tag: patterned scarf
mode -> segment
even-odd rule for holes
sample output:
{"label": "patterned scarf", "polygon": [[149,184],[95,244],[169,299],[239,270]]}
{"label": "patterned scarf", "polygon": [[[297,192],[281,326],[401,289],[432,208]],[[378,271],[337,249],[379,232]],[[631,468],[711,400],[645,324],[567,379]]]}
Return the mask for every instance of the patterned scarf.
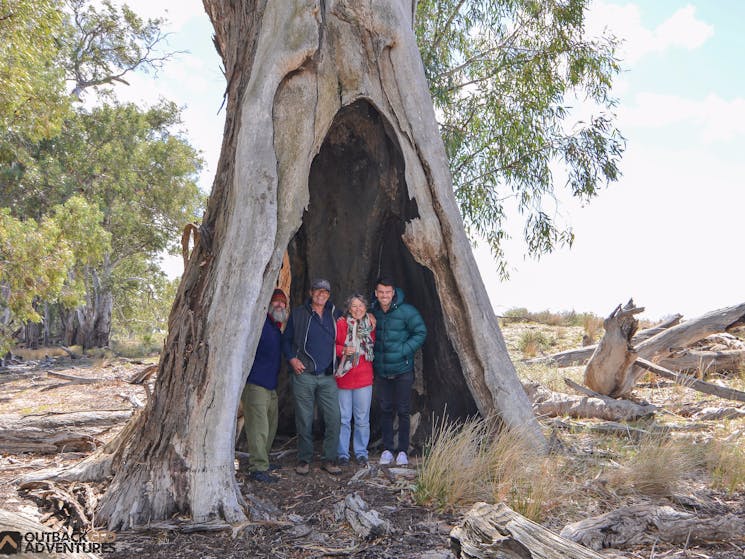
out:
{"label": "patterned scarf", "polygon": [[345,341],[345,345],[350,345],[354,347],[354,354],[350,356],[345,356],[335,376],[343,376],[359,363],[360,356],[363,354],[368,362],[372,362],[374,358],[373,348],[374,344],[371,335],[374,329],[366,313],[362,319],[358,320],[348,315],[346,316],[347,326],[347,335]]}

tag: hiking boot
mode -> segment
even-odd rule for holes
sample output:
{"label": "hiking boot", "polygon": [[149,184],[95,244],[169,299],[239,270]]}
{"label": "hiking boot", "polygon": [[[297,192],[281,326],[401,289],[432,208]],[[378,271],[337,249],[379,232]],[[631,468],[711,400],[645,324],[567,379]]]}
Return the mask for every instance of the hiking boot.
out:
{"label": "hiking boot", "polygon": [[343,457],[342,457],[338,459],[337,464],[341,467],[348,467],[350,463],[350,462],[349,458]]}
{"label": "hiking boot", "polygon": [[321,469],[325,470],[328,474],[337,475],[342,473],[341,468],[332,461],[324,461],[321,466]]}
{"label": "hiking boot", "polygon": [[396,465],[400,466],[404,466],[408,465],[408,458],[406,453],[402,451],[400,451],[397,456],[396,459]]}
{"label": "hiking boot", "polygon": [[356,458],[356,462],[361,466],[366,467],[368,466],[368,457],[366,456],[357,456]]}
{"label": "hiking boot", "polygon": [[393,459],[393,455],[390,451],[386,450],[381,454],[381,455],[379,464],[384,465],[389,465],[392,463]]}
{"label": "hiking boot", "polygon": [[275,483],[279,481],[278,478],[270,474],[265,471],[254,471],[249,473],[249,479],[259,482],[264,483]]}
{"label": "hiking boot", "polygon": [[306,475],[308,474],[310,470],[309,463],[307,462],[299,462],[295,468],[296,473],[300,475]]}

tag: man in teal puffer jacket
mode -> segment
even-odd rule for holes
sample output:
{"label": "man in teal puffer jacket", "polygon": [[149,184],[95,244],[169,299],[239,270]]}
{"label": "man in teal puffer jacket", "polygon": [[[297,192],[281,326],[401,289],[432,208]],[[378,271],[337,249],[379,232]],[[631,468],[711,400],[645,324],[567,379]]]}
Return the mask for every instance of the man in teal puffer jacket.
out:
{"label": "man in teal puffer jacket", "polygon": [[[382,466],[392,463],[395,450],[397,465],[408,465],[407,455],[409,443],[411,390],[414,378],[414,354],[425,341],[427,330],[420,313],[411,305],[404,302],[404,294],[402,290],[394,287],[392,280],[382,277],[376,281],[375,296],[371,308],[376,320],[376,338],[374,348],[374,365],[375,382],[381,408],[381,425],[384,450],[380,459]],[[394,450],[393,437],[393,418],[394,410],[398,416],[398,445]]]}

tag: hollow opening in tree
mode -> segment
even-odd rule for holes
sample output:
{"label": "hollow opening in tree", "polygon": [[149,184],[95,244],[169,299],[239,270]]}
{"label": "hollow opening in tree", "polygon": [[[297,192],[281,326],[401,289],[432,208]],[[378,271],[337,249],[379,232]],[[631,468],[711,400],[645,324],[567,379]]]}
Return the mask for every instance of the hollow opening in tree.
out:
{"label": "hollow opening in tree", "polygon": [[[346,297],[357,290],[370,297],[375,279],[380,275],[389,275],[404,292],[406,301],[414,305],[421,313],[428,329],[428,337],[415,364],[415,392],[412,399],[412,415],[421,412],[417,439],[426,434],[432,414],[440,416],[446,408],[449,416],[462,417],[477,413],[476,405],[464,381],[461,364],[446,333],[442,309],[433,274],[415,261],[401,238],[406,222],[418,217],[417,202],[408,197],[404,175],[404,159],[395,137],[384,118],[368,101],[359,100],[338,112],[318,154],[312,163],[309,176],[310,201],[299,229],[288,247],[292,280],[291,303],[293,307],[306,300],[311,281],[316,277],[328,277],[332,286],[332,299],[340,309]],[[292,404],[285,374],[280,391],[280,430],[293,431]],[[373,404],[373,427],[377,424]]]}

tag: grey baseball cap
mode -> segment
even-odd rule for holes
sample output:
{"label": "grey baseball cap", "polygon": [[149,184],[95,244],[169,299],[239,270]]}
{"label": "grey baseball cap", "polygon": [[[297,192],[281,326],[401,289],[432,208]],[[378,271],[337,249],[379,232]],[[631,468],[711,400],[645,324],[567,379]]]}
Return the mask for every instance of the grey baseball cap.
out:
{"label": "grey baseball cap", "polygon": [[313,280],[311,287],[312,290],[324,289],[330,292],[331,290],[331,286],[329,281],[325,279],[321,278],[317,278]]}

